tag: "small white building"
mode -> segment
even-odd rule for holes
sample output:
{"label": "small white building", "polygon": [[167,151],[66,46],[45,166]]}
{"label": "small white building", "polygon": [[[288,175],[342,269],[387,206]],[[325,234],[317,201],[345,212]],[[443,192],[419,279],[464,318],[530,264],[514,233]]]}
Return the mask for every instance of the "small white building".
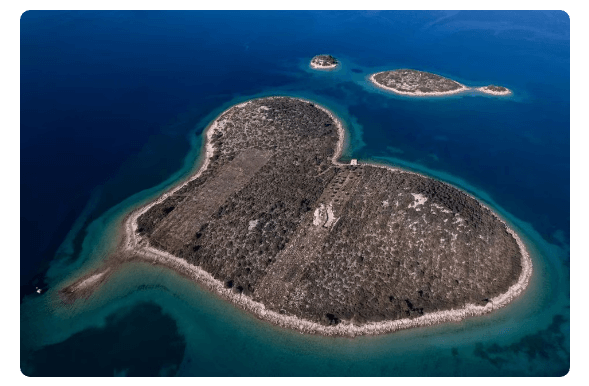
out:
{"label": "small white building", "polygon": [[358,165],[357,160],[358,159],[352,159],[351,161],[351,165]]}

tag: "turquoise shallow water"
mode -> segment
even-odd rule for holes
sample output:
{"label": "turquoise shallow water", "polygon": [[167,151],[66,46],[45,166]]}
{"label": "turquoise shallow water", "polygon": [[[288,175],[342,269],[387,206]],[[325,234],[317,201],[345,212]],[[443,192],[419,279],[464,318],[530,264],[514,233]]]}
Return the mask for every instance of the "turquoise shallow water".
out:
{"label": "turquoise shallow water", "polygon": [[[569,368],[570,314],[568,172],[568,72],[543,84],[538,75],[569,64],[557,54],[546,59],[535,44],[545,43],[558,53],[565,41],[534,31],[533,25],[523,25],[523,32],[536,35],[535,42],[503,29],[503,23],[458,15],[439,21],[437,17],[415,17],[411,26],[399,25],[398,36],[412,36],[414,45],[430,48],[429,56],[420,56],[401,43],[399,53],[381,57],[387,41],[373,43],[382,50],[354,55],[345,47],[325,40],[303,49],[308,40],[292,41],[293,49],[269,71],[266,80],[254,85],[237,84],[191,110],[176,126],[161,129],[181,133],[184,149],[159,150],[155,154],[177,159],[178,168],[166,173],[160,184],[127,186],[131,194],[106,205],[100,192],[90,199],[67,235],[45,275],[48,291],[42,295],[26,295],[21,305],[21,370],[30,375],[188,375],[235,376],[255,375],[410,376],[438,375],[459,376],[515,375],[560,376]],[[528,290],[512,304],[491,314],[456,323],[397,332],[382,336],[349,339],[302,335],[261,322],[171,271],[147,264],[127,264],[87,300],[66,308],[57,302],[56,290],[99,264],[118,243],[121,220],[131,210],[151,200],[192,173],[197,166],[202,144],[201,133],[208,123],[229,106],[251,98],[269,95],[289,95],[311,99],[329,108],[344,121],[348,134],[343,160],[354,158],[398,166],[437,178],[463,189],[495,209],[520,235],[532,255],[534,271]],[[499,83],[514,90],[513,97],[499,98],[468,93],[444,98],[419,99],[396,96],[374,88],[366,79],[370,73],[395,67],[416,67],[445,75],[471,86]],[[500,46],[511,55],[512,66],[484,65],[487,52],[471,46],[470,65],[438,55],[439,61],[431,62],[438,52],[428,43],[433,39],[451,51],[460,40],[466,46],[474,38],[489,51]],[[317,72],[307,68],[310,54],[328,51],[341,59],[342,67],[330,72]],[[365,16],[348,20],[361,37],[349,41],[350,48],[375,37],[365,27],[375,21]],[[274,51],[262,51],[262,38],[252,35],[243,43],[256,52],[250,60],[266,58]],[[305,14],[281,15],[286,30],[295,29]],[[496,25],[494,38],[471,28],[475,20],[485,26]],[[514,61],[522,53],[536,55],[536,65]],[[128,180],[142,170],[140,166],[130,166]],[[393,28],[380,17],[374,28]],[[240,69],[248,75],[262,71],[253,66]],[[344,32],[336,29],[331,38],[343,38]],[[437,20],[438,27],[427,26]]]}
{"label": "turquoise shallow water", "polygon": [[[23,324],[31,334],[27,338],[35,348],[72,338],[71,334],[95,326],[109,329],[108,315],[139,305],[156,303],[163,313],[173,319],[186,345],[177,375],[420,375],[424,372],[439,375],[496,375],[499,370],[502,375],[521,375],[524,365],[538,375],[552,375],[566,364],[567,321],[558,317],[565,294],[558,290],[566,279],[556,257],[563,252],[545,241],[530,226],[514,218],[494,204],[484,192],[480,192],[457,178],[396,160],[381,157],[374,160],[416,171],[447,181],[468,191],[494,208],[517,230],[532,253],[534,264],[534,273],[529,289],[511,305],[490,315],[471,319],[459,323],[399,332],[381,337],[363,337],[352,339],[305,336],[295,332],[283,330],[260,321],[168,270],[141,263],[130,264],[112,278],[88,300],[69,309],[54,305],[54,292],[62,275],[68,278],[73,266],[54,269],[55,285],[44,297],[32,300],[23,307]],[[96,266],[116,244],[118,228],[124,215],[131,209],[155,197],[183,174],[179,172],[170,182],[132,197],[111,210],[90,225],[83,250],[89,252],[78,261],[82,266],[80,272]],[[187,159],[184,176],[193,171],[200,148],[198,136]],[[543,355],[549,355],[552,369],[543,364],[539,373],[534,363],[545,361]],[[353,156],[349,150],[362,146],[358,140],[349,144],[344,158]],[[360,128],[354,128],[351,136],[360,135]],[[536,331],[536,339],[530,339],[530,331]],[[125,373],[128,369],[118,367],[117,372]],[[560,362],[552,360],[555,354],[560,356]]]}

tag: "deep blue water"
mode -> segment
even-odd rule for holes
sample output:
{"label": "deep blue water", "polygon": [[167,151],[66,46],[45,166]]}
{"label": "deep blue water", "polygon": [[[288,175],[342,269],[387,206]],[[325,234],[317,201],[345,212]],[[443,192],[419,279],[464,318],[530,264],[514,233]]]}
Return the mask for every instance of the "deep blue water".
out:
{"label": "deep blue water", "polygon": [[[26,12],[21,19],[21,363],[24,373],[43,375],[50,369],[69,375],[67,363],[51,367],[51,360],[62,350],[102,343],[97,349],[112,359],[87,368],[87,374],[146,374],[147,368],[127,361],[145,354],[140,337],[153,335],[161,324],[177,330],[153,343],[171,352],[185,346],[183,357],[152,358],[160,374],[213,375],[563,375],[569,367],[570,124],[570,57],[569,18],[564,12],[520,12]],[[491,204],[520,231],[533,252],[535,283],[519,312],[509,307],[493,318],[465,322],[463,326],[441,327],[349,341],[297,336],[256,321],[169,273],[122,278],[118,286],[109,282],[107,292],[76,311],[55,310],[50,299],[52,289],[83,266],[100,260],[121,215],[187,174],[198,155],[199,134],[214,116],[237,101],[269,94],[304,96],[324,104],[345,120],[352,138],[345,156],[400,165],[453,183]],[[414,68],[445,75],[468,85],[502,84],[515,92],[508,99],[474,95],[419,99],[394,96],[373,88],[364,78],[372,72],[397,68]],[[317,73],[306,68],[309,59],[317,53],[329,53],[341,59],[339,71]],[[155,313],[152,330],[128,327]],[[422,350],[405,343],[411,339],[422,341]],[[404,352],[410,363],[390,359]],[[225,358],[226,364],[213,366],[212,358]],[[37,297],[35,286],[50,289]],[[278,366],[279,360],[291,362],[291,367]],[[430,361],[434,347],[440,360]],[[208,347],[208,358],[197,347]],[[205,304],[209,312],[197,312]]]}

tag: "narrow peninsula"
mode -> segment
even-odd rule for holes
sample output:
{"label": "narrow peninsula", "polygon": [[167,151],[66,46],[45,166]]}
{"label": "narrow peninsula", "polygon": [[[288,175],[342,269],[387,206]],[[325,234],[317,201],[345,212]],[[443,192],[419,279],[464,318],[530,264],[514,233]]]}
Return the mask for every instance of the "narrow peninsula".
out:
{"label": "narrow peninsula", "polygon": [[386,333],[402,329],[460,320],[466,317],[488,313],[507,304],[525,289],[532,271],[532,263],[520,238],[494,212],[471,196],[450,185],[416,173],[378,165],[339,162],[345,133],[341,122],[328,110],[310,101],[287,97],[269,97],[250,101],[228,108],[206,130],[205,156],[198,171],[190,178],[152,202],[128,215],[124,223],[122,243],[102,268],[62,289],[65,299],[73,300],[98,283],[108,285],[107,278],[119,265],[131,261],[141,261],[171,268],[266,321],[305,333],[346,336]]}
{"label": "narrow peninsula", "polygon": [[336,58],[330,55],[318,55],[314,57],[313,57],[310,63],[311,68],[316,69],[325,69],[327,70],[336,68],[338,64],[338,62]]}
{"label": "narrow peninsula", "polygon": [[[451,79],[427,72],[410,69],[397,69],[399,70],[385,71],[370,75],[369,79],[376,87],[402,95],[423,97],[426,96],[442,96],[456,94],[471,90],[473,89]],[[484,87],[476,88],[476,90],[484,93],[501,96],[511,94],[509,90],[503,87],[491,85]]]}

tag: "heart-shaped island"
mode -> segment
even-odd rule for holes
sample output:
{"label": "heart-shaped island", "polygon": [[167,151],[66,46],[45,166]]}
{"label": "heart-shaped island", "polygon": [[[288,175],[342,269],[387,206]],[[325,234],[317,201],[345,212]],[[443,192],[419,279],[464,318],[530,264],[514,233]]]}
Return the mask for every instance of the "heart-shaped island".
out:
{"label": "heart-shaped island", "polygon": [[532,271],[532,263],[519,237],[490,209],[466,193],[446,183],[415,173],[379,165],[338,163],[344,143],[344,130],[340,121],[326,109],[310,101],[287,97],[269,97],[249,101],[229,108],[210,125],[206,133],[206,155],[197,173],[153,202],[131,213],[125,220],[125,239],[111,258],[106,271],[99,270],[62,290],[65,298],[76,298],[107,278],[121,264],[136,259],[172,268],[264,320],[303,332],[349,336],[384,333],[406,328],[460,320],[468,316],[484,314],[505,305],[525,289]]}

